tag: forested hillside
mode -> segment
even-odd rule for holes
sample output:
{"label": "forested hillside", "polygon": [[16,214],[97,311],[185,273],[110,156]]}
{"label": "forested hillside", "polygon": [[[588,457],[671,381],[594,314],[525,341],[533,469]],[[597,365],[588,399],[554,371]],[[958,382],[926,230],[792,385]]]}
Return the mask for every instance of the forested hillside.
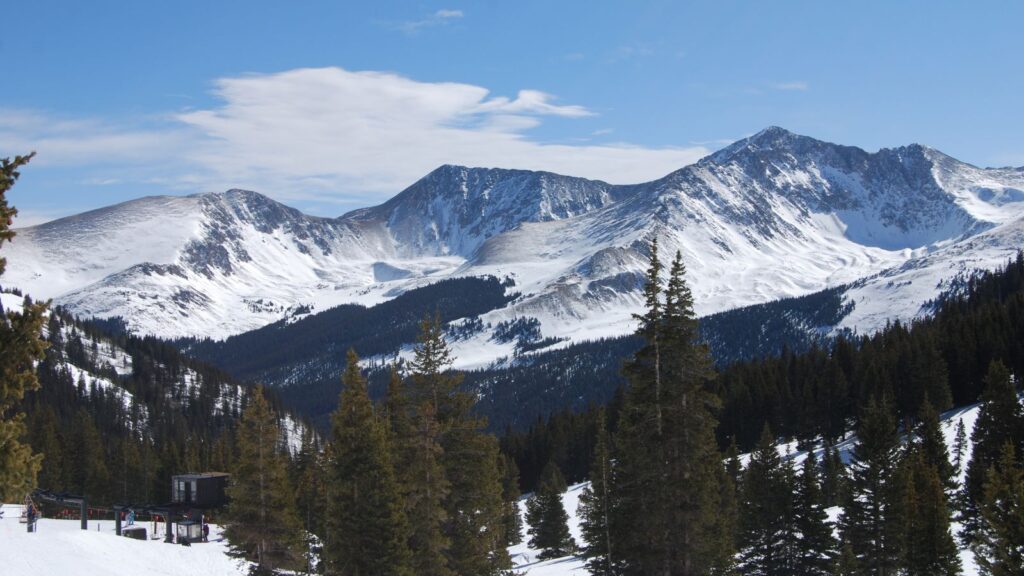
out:
{"label": "forested hillside", "polygon": [[[623,382],[620,369],[623,361],[637,350],[640,342],[631,336],[576,343],[562,348],[543,350],[559,342],[542,337],[535,319],[523,317],[486,327],[478,317],[516,298],[509,281],[469,277],[443,281],[412,290],[377,306],[344,305],[292,321],[283,321],[221,341],[184,339],[173,342],[189,355],[213,364],[241,379],[272,385],[287,404],[326,428],[326,417],[336,406],[345,351],[352,347],[364,358],[394,355],[413,344],[417,322],[427,315],[439,314],[453,342],[489,330],[495,342],[515,342],[515,356],[489,368],[466,371],[466,386],[482,393],[477,411],[488,418],[491,430],[501,430],[508,424],[521,430],[535,420],[566,408],[582,410],[592,403],[604,403]],[[829,342],[828,333],[853,307],[842,302],[842,287],[808,295],[719,313],[701,319],[701,338],[708,343],[719,365],[781,353],[785,349],[799,352]],[[370,395],[380,399],[387,382],[387,370],[378,367],[370,373]]]}
{"label": "forested hillside", "polygon": [[[241,412],[249,402],[252,390],[222,371],[187,357],[158,339],[110,334],[105,327],[80,322],[59,308],[52,310],[44,331],[49,346],[37,369],[41,388],[27,394],[22,403],[27,415],[28,437],[35,452],[45,454],[38,482],[41,489],[87,495],[93,503],[129,502],[142,503],[168,502],[170,495],[170,475],[192,471],[232,469],[234,433]],[[283,410],[279,401],[273,400],[282,426],[281,443],[297,447],[306,426]]]}
{"label": "forested hillside", "polygon": [[[1020,255],[999,271],[975,273],[934,303],[935,315],[909,324],[895,323],[874,336],[844,336],[798,353],[791,350],[764,358],[735,362],[720,368],[712,386],[722,400],[716,437],[723,450],[734,438],[740,451],[753,450],[766,423],[778,436],[794,438],[808,446],[815,438],[835,442],[853,427],[870,398],[884,395],[891,399],[895,419],[907,425],[917,421],[924,396],[940,411],[978,402],[991,361],[1001,361],[1012,374],[1024,374],[1024,255]],[[562,469],[570,483],[586,478],[590,460],[580,454],[589,454],[593,444],[595,420],[599,401],[578,410],[567,409],[535,421],[525,431],[506,431],[502,446],[517,459],[525,490],[533,487],[545,463],[552,458]],[[622,391],[611,388],[605,392],[611,400],[607,410],[610,430],[615,428]],[[601,371],[595,371],[595,381],[610,386],[613,381],[600,379]]]}

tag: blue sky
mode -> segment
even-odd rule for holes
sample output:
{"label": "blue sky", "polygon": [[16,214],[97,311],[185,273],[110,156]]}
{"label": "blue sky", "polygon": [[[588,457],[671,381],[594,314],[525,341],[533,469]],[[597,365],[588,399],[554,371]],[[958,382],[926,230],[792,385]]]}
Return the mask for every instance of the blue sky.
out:
{"label": "blue sky", "polygon": [[870,149],[920,142],[977,165],[1024,165],[1024,131],[1021,23],[1024,4],[1015,2],[743,2],[323,2],[307,0],[284,2],[57,2],[42,0],[10,8],[0,43],[4,72],[0,94],[0,157],[35,149],[39,154],[10,195],[24,225],[149,194],[181,194],[249,187],[316,215],[335,216],[353,208],[381,202],[441,163],[544,169],[623,183],[657,178],[731,141],[773,124],[826,140]]}

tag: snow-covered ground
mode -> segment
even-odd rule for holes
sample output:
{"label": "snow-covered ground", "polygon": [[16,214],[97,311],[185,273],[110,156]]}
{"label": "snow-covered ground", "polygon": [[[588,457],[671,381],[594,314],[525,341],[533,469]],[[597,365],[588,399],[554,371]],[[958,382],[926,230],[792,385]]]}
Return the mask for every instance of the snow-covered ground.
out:
{"label": "snow-covered ground", "polygon": [[[115,536],[113,520],[90,521],[88,531],[82,531],[78,520],[39,519],[36,533],[27,533],[25,524],[19,522],[22,505],[3,505],[4,519],[0,520],[0,574],[7,576],[45,576],[52,575],[123,576],[127,574],[158,576],[239,576],[247,573],[247,565],[226,555],[226,544],[221,535],[220,527],[211,525],[210,543],[198,543],[188,547],[164,543],[162,539],[142,541]],[[152,536],[152,523],[143,524]]]}
{"label": "snow-covered ground", "polygon": [[[538,550],[529,548],[525,510],[526,495],[520,501],[520,511],[524,526],[524,543],[508,548],[517,572],[531,576],[590,576],[583,559],[576,557],[567,557],[542,561],[537,560]],[[951,458],[958,422],[962,420],[969,439],[978,415],[979,405],[973,405],[968,407],[952,410],[942,415],[942,429]],[[563,496],[563,504],[569,517],[569,529],[577,544],[582,544],[579,525],[580,520],[577,513],[580,495],[589,482],[572,485]],[[806,452],[796,452],[796,442],[778,444],[779,454],[785,458],[792,458],[797,466],[807,458]],[[960,554],[964,576],[976,576],[979,572],[973,553],[966,549],[961,549]],[[857,438],[851,435],[837,446],[844,462],[849,463]],[[958,481],[962,484],[966,473],[966,463],[970,460],[972,446],[968,439],[962,458],[963,464]],[[830,522],[835,522],[842,512],[841,507],[828,508]],[[953,523],[952,528],[955,537],[960,532],[960,523]],[[740,456],[744,467],[749,459],[749,453]],[[820,460],[822,455],[818,449],[816,456]]]}

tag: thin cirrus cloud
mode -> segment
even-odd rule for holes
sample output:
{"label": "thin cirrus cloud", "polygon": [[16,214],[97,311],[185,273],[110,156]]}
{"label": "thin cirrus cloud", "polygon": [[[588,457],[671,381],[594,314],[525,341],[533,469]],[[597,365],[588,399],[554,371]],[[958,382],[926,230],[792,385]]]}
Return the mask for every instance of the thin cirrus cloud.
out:
{"label": "thin cirrus cloud", "polygon": [[773,89],[784,91],[807,91],[810,87],[808,82],[804,81],[789,81],[787,82],[779,82],[772,85]]}
{"label": "thin cirrus cloud", "polygon": [[421,19],[401,22],[395,25],[394,28],[406,34],[415,34],[423,29],[446,25],[455,20],[463,18],[464,14],[461,10],[455,9],[440,9],[429,16]]}
{"label": "thin cirrus cloud", "polygon": [[258,190],[283,200],[329,202],[354,206],[383,201],[441,164],[544,170],[620,183],[640,182],[665,175],[708,154],[706,146],[654,148],[622,143],[583,144],[549,143],[530,138],[528,130],[551,118],[577,119],[595,115],[584,106],[559,103],[553,96],[536,90],[520,90],[515,97],[492,96],[486,88],[470,84],[416,81],[393,73],[348,70],[332,67],[223,78],[213,84],[217,105],[167,115],[162,123],[132,129],[97,120],[53,122],[41,116],[0,112],[0,139],[36,149],[54,165],[83,167],[83,178],[115,178],[123,182],[138,181],[178,190],[221,190],[236,187]]}

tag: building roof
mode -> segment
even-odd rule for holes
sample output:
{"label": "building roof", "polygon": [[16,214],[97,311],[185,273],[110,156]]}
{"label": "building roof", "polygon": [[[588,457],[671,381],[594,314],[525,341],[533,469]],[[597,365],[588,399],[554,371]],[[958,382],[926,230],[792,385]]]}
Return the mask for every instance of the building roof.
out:
{"label": "building roof", "polygon": [[204,472],[202,473],[189,473],[174,475],[171,479],[197,479],[206,478],[229,477],[230,474],[223,472]]}

